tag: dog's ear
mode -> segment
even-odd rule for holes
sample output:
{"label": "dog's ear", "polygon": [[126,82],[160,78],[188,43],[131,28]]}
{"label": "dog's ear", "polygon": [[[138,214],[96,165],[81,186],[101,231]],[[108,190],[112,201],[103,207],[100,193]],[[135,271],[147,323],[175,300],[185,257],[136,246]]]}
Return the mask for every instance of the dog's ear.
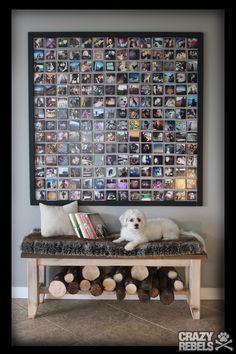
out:
{"label": "dog's ear", "polygon": [[122,214],[119,218],[119,222],[120,221],[122,225],[126,225],[125,224],[127,220],[127,210],[126,212]]}
{"label": "dog's ear", "polygon": [[126,210],[119,218],[119,220],[124,227],[127,223],[128,218],[129,216],[132,212],[132,210],[128,209],[130,210]]}

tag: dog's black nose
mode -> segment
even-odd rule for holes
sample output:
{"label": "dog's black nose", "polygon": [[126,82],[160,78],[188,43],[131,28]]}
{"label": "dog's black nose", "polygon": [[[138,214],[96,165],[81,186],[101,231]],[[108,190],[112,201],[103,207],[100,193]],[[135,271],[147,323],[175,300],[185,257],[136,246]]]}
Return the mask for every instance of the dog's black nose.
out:
{"label": "dog's black nose", "polygon": [[135,224],[134,226],[137,230],[139,228],[139,224]]}

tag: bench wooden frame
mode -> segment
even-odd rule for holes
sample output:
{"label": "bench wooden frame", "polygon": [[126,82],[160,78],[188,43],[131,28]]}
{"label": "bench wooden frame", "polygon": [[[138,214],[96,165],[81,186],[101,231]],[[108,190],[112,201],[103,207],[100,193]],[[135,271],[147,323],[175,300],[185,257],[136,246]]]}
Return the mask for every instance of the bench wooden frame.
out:
{"label": "bench wooden frame", "polygon": [[136,265],[155,266],[164,266],[185,267],[185,290],[175,293],[177,294],[186,295],[191,313],[193,319],[200,319],[200,300],[201,278],[201,261],[206,258],[206,254],[201,255],[175,256],[129,257],[113,257],[86,257],[66,256],[41,256],[35,255],[34,259],[31,255],[22,255],[23,258],[27,258],[28,272],[28,317],[35,319],[39,303],[42,303],[47,290],[44,286],[45,266],[83,266],[87,265],[108,266],[132,266]]}

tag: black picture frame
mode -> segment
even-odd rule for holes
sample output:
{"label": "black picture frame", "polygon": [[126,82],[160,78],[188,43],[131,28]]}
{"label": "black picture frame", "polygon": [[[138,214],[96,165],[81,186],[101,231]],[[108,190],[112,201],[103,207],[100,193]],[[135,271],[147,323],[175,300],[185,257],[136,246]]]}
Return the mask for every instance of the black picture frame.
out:
{"label": "black picture frame", "polygon": [[60,205],[76,200],[83,205],[122,205],[201,206],[203,202],[202,169],[203,141],[203,32],[28,32],[29,74],[29,134],[30,156],[30,205],[37,205],[41,202],[54,205]]}

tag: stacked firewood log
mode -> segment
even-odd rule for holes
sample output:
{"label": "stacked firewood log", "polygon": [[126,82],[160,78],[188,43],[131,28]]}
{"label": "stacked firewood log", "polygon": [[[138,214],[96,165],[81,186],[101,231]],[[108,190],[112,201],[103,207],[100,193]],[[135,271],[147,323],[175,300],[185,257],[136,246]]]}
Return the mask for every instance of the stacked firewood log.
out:
{"label": "stacked firewood log", "polygon": [[75,294],[88,291],[94,296],[102,295],[103,291],[115,293],[117,300],[123,300],[126,296],[126,294],[130,295],[137,294],[140,301],[147,302],[152,298],[156,298],[159,294],[161,303],[167,305],[174,301],[174,291],[182,290],[184,286],[183,282],[177,271],[174,267],[157,267],[135,266],[129,267],[120,266],[100,267],[92,265],[79,267],[63,267],[60,272],[56,274],[51,282],[50,282],[48,290],[53,297],[63,297],[66,293]]}

